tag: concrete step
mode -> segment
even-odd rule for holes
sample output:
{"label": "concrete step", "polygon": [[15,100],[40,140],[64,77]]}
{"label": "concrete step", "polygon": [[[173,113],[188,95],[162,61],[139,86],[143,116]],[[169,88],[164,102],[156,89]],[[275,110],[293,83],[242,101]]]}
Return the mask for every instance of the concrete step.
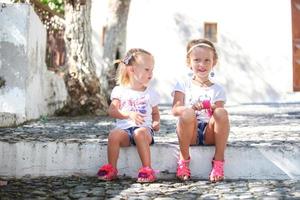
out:
{"label": "concrete step", "polygon": [[[107,163],[106,148],[108,131],[113,125],[112,120],[106,117],[91,117],[61,118],[43,118],[38,121],[29,123],[19,127],[0,129],[0,177],[45,176],[58,176],[81,175],[94,176],[100,165]],[[300,110],[298,106],[293,104],[270,105],[249,105],[237,106],[228,108],[231,117],[231,130],[226,154],[225,174],[228,179],[293,179],[300,180],[300,130],[299,123]],[[175,130],[176,119],[169,114],[170,106],[161,106],[162,123],[160,132],[155,135],[156,144],[151,146],[152,164],[153,168],[160,171],[158,177],[162,179],[175,178],[178,145]],[[193,178],[207,179],[211,166],[210,162],[214,153],[214,146],[204,147],[191,147],[191,170]],[[118,166],[120,176],[136,177],[137,171],[140,166],[140,161],[135,147],[121,148]]]}
{"label": "concrete step", "polygon": [[[8,143],[0,142],[1,153],[0,176],[13,176],[17,177],[28,176],[60,176],[80,174],[91,176],[95,175],[99,166],[107,162],[106,151],[106,145],[100,144],[96,141],[89,141],[83,144],[81,143],[49,142],[45,143],[41,142],[20,142],[12,144]],[[233,179],[295,179],[300,180],[300,148],[287,145],[275,146],[269,146],[259,145],[257,146],[228,146],[226,153],[226,162],[225,169],[226,177]],[[178,145],[172,144],[156,144],[151,147],[152,163],[153,168],[161,171],[157,176],[163,179],[175,177],[176,163],[177,157]],[[207,178],[211,168],[210,162],[213,156],[214,151],[214,147],[191,147],[191,154],[192,159],[191,166],[191,170],[193,177],[203,179]],[[139,157],[134,147],[128,147],[121,150],[118,166],[120,175],[132,177],[136,177],[140,162]]]}

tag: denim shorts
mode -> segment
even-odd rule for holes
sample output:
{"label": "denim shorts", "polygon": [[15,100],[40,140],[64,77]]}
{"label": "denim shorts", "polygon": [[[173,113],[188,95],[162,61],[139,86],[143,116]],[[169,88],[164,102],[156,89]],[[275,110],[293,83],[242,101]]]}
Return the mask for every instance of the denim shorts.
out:
{"label": "denim shorts", "polygon": [[208,123],[206,122],[201,121],[198,123],[197,130],[197,141],[196,145],[205,145],[204,137],[206,129],[206,127]]}
{"label": "denim shorts", "polygon": [[[135,127],[126,128],[128,129],[123,129],[128,135],[130,142],[130,144],[135,145],[136,145],[135,141],[134,140],[134,136],[135,132],[134,131],[139,128],[141,127],[133,126]],[[148,128],[148,127],[146,128],[150,131],[147,133],[150,133],[152,138],[152,140],[150,144],[150,145],[154,144],[154,132],[152,128]]]}

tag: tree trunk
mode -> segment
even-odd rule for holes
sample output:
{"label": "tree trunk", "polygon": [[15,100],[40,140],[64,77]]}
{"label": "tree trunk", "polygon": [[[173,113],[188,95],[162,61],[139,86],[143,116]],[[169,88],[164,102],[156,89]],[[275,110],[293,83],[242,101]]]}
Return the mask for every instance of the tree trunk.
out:
{"label": "tree trunk", "polygon": [[102,85],[104,89],[106,96],[109,97],[112,89],[116,84],[115,79],[116,72],[117,66],[113,64],[114,61],[123,57],[125,53],[126,49],[126,42],[127,22],[130,4],[130,0],[109,0],[109,11],[107,19],[107,24],[105,28],[104,37],[104,41],[103,58],[107,65],[107,66],[103,68],[103,74],[107,77],[103,77],[102,81]]}
{"label": "tree trunk", "polygon": [[65,10],[65,38],[67,59],[65,80],[69,95],[69,98],[66,106],[61,110],[59,114],[68,114],[72,115],[89,114],[105,114],[108,107],[107,97],[96,75],[95,65],[91,56],[92,55],[91,34],[90,14],[91,10],[91,0],[64,0]]}

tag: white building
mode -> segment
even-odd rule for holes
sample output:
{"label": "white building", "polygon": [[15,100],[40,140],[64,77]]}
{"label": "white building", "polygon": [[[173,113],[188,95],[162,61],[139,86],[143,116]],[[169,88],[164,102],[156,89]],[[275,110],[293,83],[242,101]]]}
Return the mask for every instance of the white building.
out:
{"label": "white building", "polygon": [[[269,0],[212,0],[208,1],[202,0],[131,0],[128,22],[127,49],[135,47],[145,48],[155,56],[156,63],[153,83],[161,93],[162,103],[172,103],[170,94],[175,81],[188,71],[185,62],[186,43],[191,39],[204,37],[205,33],[215,37],[219,56],[219,62],[215,69],[215,81],[219,82],[224,85],[228,96],[228,104],[247,103],[288,102],[300,101],[300,94],[293,89],[300,79],[300,64],[293,67],[293,44],[291,2],[300,4],[300,0],[279,0],[275,1]],[[104,14],[107,6],[104,1],[93,0],[91,17],[92,21],[94,50],[95,58],[102,56],[99,46],[102,37],[100,32],[105,24]],[[299,16],[299,6],[295,4]]]}

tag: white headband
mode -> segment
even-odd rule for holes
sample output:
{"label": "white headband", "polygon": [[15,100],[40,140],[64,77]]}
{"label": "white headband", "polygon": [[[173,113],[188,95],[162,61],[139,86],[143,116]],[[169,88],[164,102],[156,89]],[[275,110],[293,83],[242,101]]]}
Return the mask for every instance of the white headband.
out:
{"label": "white headband", "polygon": [[201,43],[197,44],[191,47],[187,53],[187,56],[194,48],[204,46],[202,47],[207,47],[213,49],[213,47],[205,43]]}

